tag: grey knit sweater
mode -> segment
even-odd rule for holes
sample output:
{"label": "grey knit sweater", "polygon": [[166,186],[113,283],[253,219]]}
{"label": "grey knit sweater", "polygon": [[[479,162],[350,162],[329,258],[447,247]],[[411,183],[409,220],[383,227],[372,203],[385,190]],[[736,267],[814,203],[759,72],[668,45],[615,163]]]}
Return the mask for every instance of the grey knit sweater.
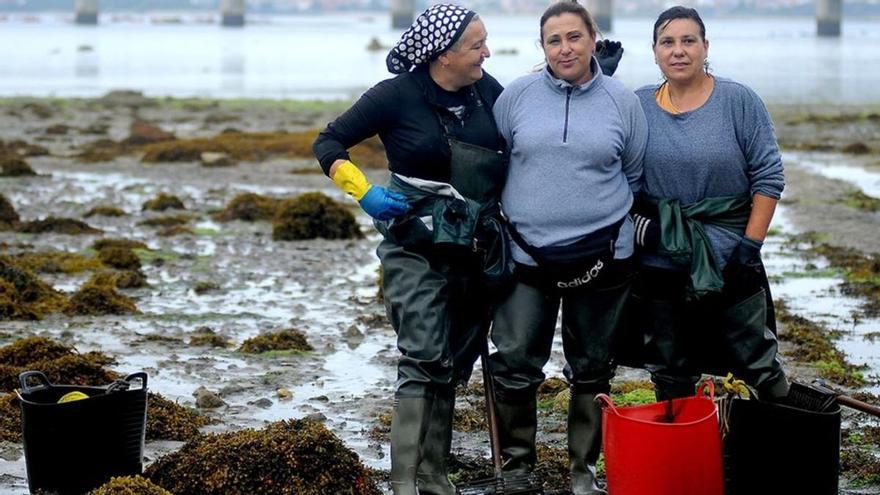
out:
{"label": "grey knit sweater", "polygon": [[[649,127],[649,135],[644,161],[644,191],[651,195],[663,198],[677,198],[685,205],[710,197],[757,193],[776,199],[780,197],[784,186],[783,167],[771,119],[760,97],[745,85],[720,77],[715,77],[714,89],[706,103],[698,109],[674,115],[659,108],[654,96],[659,85],[645,86],[636,91],[645,113]],[[719,267],[723,268],[728,258],[740,240],[739,236],[721,228],[708,225],[706,229]],[[642,256],[642,263],[654,266],[673,267],[672,263],[656,256]]]}
{"label": "grey knit sweater", "polygon": [[[647,135],[646,121],[638,99],[619,82],[602,74],[594,58],[592,66],[594,77],[583,85],[575,86],[556,78],[546,69],[517,79],[506,88],[496,102],[493,110],[498,128],[510,151],[510,166],[502,197],[503,211],[528,244],[539,247],[568,245],[625,217],[632,204],[633,193],[640,189],[642,177],[642,161]],[[633,254],[633,229],[631,221],[627,216],[615,245],[615,258],[626,258]],[[513,256],[519,263],[534,264],[530,257],[514,245]]]}

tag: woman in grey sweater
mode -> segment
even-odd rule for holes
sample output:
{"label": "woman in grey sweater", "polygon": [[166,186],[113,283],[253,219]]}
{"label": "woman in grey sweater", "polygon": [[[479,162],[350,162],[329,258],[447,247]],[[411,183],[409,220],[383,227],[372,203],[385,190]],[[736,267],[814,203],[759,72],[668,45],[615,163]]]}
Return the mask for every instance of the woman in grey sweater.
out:
{"label": "woman in grey sweater", "polygon": [[610,390],[609,381],[614,374],[610,349],[630,287],[633,247],[633,224],[627,214],[642,180],[641,162],[647,135],[645,118],[637,98],[619,82],[602,74],[594,54],[597,30],[588,11],[574,2],[558,2],[547,9],[541,19],[541,42],[548,65],[541,71],[520,78],[505,89],[494,105],[495,120],[510,152],[508,175],[502,194],[502,208],[509,221],[517,281],[495,312],[492,339],[498,351],[490,357],[490,368],[496,389],[504,470],[509,475],[531,472],[535,464],[536,390],[545,378],[541,368],[548,362],[560,306],[562,313],[562,336],[567,364],[564,372],[571,386],[568,431],[572,493],[579,495],[604,493],[596,484],[594,467],[600,450],[601,414],[594,395]]}
{"label": "woman in grey sweater", "polygon": [[692,395],[701,372],[723,374],[729,371],[756,388],[763,399],[778,399],[787,395],[788,384],[778,356],[772,305],[760,251],[784,184],[782,163],[771,119],[761,99],[748,86],[708,74],[706,62],[709,44],[701,18],[695,9],[674,6],[661,14],[654,25],[653,46],[656,61],[666,79],[662,84],[644,87],[637,91],[650,128],[644,163],[644,200],[637,203],[636,242],[642,247],[633,298],[639,330],[647,337],[647,356],[658,399]]}

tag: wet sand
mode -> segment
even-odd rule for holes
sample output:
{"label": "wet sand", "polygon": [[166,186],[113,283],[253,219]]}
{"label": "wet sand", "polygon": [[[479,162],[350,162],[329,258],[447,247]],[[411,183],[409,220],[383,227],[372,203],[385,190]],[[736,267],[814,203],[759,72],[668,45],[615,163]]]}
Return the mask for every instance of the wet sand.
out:
{"label": "wet sand", "polygon": [[[104,231],[104,236],[145,241],[154,254],[143,261],[148,287],[122,290],[135,301],[141,313],[133,316],[68,317],[57,313],[37,322],[0,321],[0,346],[21,336],[42,335],[74,345],[79,351],[101,350],[116,357],[119,372],[147,371],[151,389],[185,405],[195,406],[194,391],[201,385],[219,394],[227,406],[203,411],[220,420],[203,431],[226,431],[254,427],[279,419],[310,416],[323,421],[372,467],[388,469],[388,443],[369,434],[380,425],[379,416],[390,411],[397,353],[393,331],[384,319],[384,307],[376,297],[378,261],[373,253],[379,238],[366,216],[332,186],[313,159],[281,157],[211,169],[196,163],[141,164],[138,155],[122,155],[107,163],[82,163],[73,158],[87,143],[104,138],[123,140],[135,119],[146,120],[180,138],[213,137],[229,127],[248,132],[300,131],[321,127],[339,111],[339,106],[253,102],[150,101],[129,94],[103,100],[11,100],[0,103],[0,139],[7,142],[18,139],[47,147],[51,155],[26,158],[36,177],[0,178],[0,189],[25,221],[52,216],[79,218]],[[838,139],[832,151],[800,151],[785,156],[793,165],[787,169],[787,189],[781,206],[789,223],[784,233],[823,231],[833,243],[871,253],[880,250],[880,219],[877,212],[864,212],[836,202],[854,184],[823,176],[798,163],[814,159],[846,162],[868,171],[880,172],[880,136],[871,120],[854,124],[863,134],[837,130],[837,123],[807,128],[794,124],[777,125],[781,142]],[[217,222],[211,217],[239,193],[250,192],[289,198],[306,191],[319,191],[351,205],[366,238],[357,240],[273,241],[269,222]],[[137,223],[156,214],[140,210],[143,202],[162,192],[177,195],[194,218],[189,224],[193,233],[167,237]],[[293,327],[305,333],[315,352],[249,357],[233,350],[243,341],[261,332]],[[0,231],[0,242],[9,253],[47,249],[83,252],[99,235],[24,234]],[[27,493],[21,446],[3,444],[0,450],[0,493]],[[453,441],[457,453],[489,455],[485,432],[457,432]],[[563,417],[543,414],[540,441],[564,448]],[[205,325],[232,342],[228,349],[189,345],[189,336]],[[89,275],[42,274],[42,278],[61,291],[73,292]],[[115,205],[127,213],[126,217],[81,217],[97,205]],[[178,442],[151,442],[146,446],[149,460],[180,446]],[[791,374],[805,381],[817,375],[814,367],[790,360]],[[862,155],[839,153],[857,135],[872,151]],[[547,376],[561,376],[561,347],[557,341]],[[644,371],[622,369],[617,380],[646,379]],[[804,113],[803,109],[775,109],[776,121]],[[46,132],[57,123],[71,127],[63,135]],[[880,493],[880,486],[870,486],[846,493]],[[367,172],[376,181],[383,181],[388,173],[374,169]],[[282,388],[292,391],[292,399],[281,399],[276,392]],[[195,291],[200,284],[214,284],[212,291]],[[151,335],[162,335],[176,340],[150,340]]]}

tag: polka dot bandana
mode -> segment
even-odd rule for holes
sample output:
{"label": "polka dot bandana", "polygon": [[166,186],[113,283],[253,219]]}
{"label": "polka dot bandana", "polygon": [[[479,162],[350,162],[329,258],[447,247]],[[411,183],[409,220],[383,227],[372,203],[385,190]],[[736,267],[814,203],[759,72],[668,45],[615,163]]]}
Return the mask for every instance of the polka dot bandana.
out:
{"label": "polka dot bandana", "polygon": [[470,21],[476,13],[460,6],[445,4],[438,4],[430,7],[419,16],[412,25],[402,36],[395,47],[391,50],[386,59],[386,65],[389,71],[394,74],[404,73],[433,59],[433,57],[445,51],[456,42]]}

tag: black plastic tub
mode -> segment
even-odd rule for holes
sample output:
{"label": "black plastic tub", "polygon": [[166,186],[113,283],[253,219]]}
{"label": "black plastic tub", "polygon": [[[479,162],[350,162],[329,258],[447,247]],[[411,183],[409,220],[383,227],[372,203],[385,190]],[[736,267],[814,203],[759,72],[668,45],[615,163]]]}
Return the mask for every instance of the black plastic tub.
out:
{"label": "black plastic tub", "polygon": [[733,399],[729,417],[729,432],[724,441],[724,455],[726,495],[774,495],[783,494],[838,495],[839,477],[841,416],[839,407],[835,404],[829,406],[829,411],[816,411],[755,400]]}
{"label": "black plastic tub", "polygon": [[[43,373],[38,371],[27,371],[20,375],[21,389],[18,393],[21,405],[24,449],[30,492],[40,490],[61,495],[83,494],[103,484],[112,477],[141,474],[145,431],[147,396],[147,374],[142,372],[131,374],[124,379],[102,387],[51,384]],[[84,399],[58,404],[61,397],[72,391],[79,391],[89,396]],[[140,389],[130,389],[132,381],[141,381]],[[31,386],[28,381],[37,381],[39,385]]]}

